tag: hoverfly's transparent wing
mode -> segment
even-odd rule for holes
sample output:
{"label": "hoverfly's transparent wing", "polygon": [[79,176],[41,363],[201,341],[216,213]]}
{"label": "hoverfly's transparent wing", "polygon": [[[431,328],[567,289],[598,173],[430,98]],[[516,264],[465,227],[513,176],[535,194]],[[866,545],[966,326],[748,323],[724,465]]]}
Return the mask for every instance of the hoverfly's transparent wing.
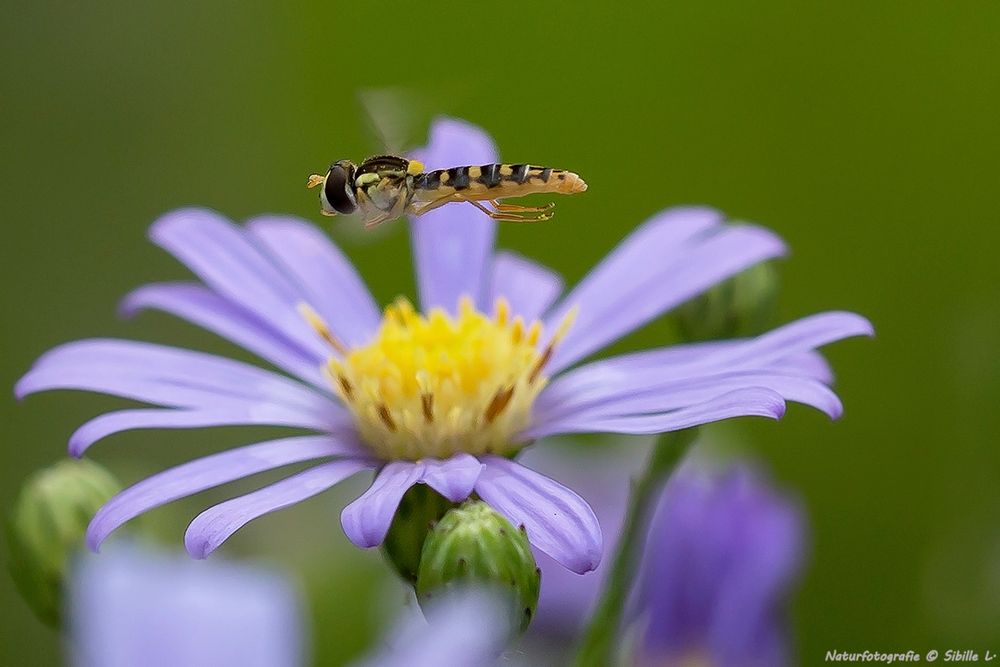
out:
{"label": "hoverfly's transparent wing", "polygon": [[368,129],[377,142],[377,151],[392,155],[403,155],[418,144],[420,138],[417,134],[418,120],[417,116],[418,96],[404,88],[398,87],[361,89],[357,94]]}
{"label": "hoverfly's transparent wing", "polygon": [[370,131],[377,141],[378,150],[388,154],[405,156],[415,148],[422,146],[426,143],[428,129],[434,117],[449,108],[447,100],[457,97],[444,90],[435,90],[432,94],[423,88],[420,92],[405,87],[379,87],[359,90],[357,96]]}

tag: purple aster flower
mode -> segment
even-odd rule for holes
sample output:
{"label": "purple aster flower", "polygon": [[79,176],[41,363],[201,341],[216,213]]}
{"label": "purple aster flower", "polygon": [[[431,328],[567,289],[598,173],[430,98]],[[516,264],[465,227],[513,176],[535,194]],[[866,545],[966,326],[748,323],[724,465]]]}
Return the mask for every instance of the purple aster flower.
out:
{"label": "purple aster flower", "polygon": [[177,667],[292,667],[304,664],[300,609],[293,587],[278,573],[260,568],[223,563],[205,563],[149,551],[127,549],[113,551],[102,558],[86,557],[74,573],[69,601],[72,663],[80,667]]}
{"label": "purple aster flower", "polygon": [[637,609],[643,614],[645,627],[639,649],[641,665],[673,665],[698,664],[778,667],[788,662],[784,600],[799,571],[803,547],[804,521],[796,504],[768,487],[760,475],[746,465],[734,465],[727,470],[714,469],[691,458],[669,479],[652,520],[637,588]]}
{"label": "purple aster flower", "polygon": [[[754,339],[656,349],[577,365],[606,345],[729,276],[785,252],[776,235],[753,225],[728,226],[719,212],[705,208],[669,209],[641,225],[568,294],[556,273],[525,258],[494,250],[495,222],[468,207],[444,207],[411,223],[421,312],[402,299],[380,312],[352,265],[319,229],[290,217],[259,217],[240,227],[211,211],[187,209],[168,214],[152,225],[151,239],[192,269],[201,282],[146,285],[125,298],[125,313],[153,307],[180,316],[239,344],[285,372],[278,373],[222,357],[148,343],[105,339],[74,342],[45,353],[15,389],[19,396],[47,389],[72,388],[122,396],[157,406],[111,412],[84,424],[70,437],[70,452],[77,457],[100,438],[129,429],[202,427],[241,424],[293,426],[318,432],[254,444],[199,459],[150,477],[116,496],[94,517],[87,537],[93,549],[124,522],[161,504],[262,471],[312,460],[316,465],[283,480],[206,510],[190,524],[184,541],[193,557],[204,557],[250,520],[314,495],[364,469],[377,471],[372,486],[341,513],[344,530],[354,544],[370,548],[383,542],[402,495],[414,484],[426,484],[455,503],[475,494],[526,531],[533,545],[576,573],[596,568],[602,553],[601,530],[593,511],[575,492],[515,461],[520,448],[552,434],[584,432],[657,433],[744,415],[780,418],[786,399],[806,403],[836,418],[842,405],[828,387],[828,369],[814,348],[850,336],[872,333],[865,318],[842,311],[810,316]],[[497,162],[493,141],[479,129],[455,120],[439,120],[420,159],[429,167]]]}

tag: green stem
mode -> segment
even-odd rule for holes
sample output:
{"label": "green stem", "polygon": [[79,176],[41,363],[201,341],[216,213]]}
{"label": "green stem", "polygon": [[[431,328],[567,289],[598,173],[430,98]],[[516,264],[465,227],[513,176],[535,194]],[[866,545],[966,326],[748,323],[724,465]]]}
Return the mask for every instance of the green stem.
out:
{"label": "green stem", "polygon": [[607,667],[611,664],[625,605],[633,581],[640,549],[643,545],[645,531],[657,492],[695,438],[697,432],[694,428],[662,434],[651,452],[649,462],[641,477],[633,481],[630,499],[619,542],[601,598],[586,630],[574,663],[575,667]]}

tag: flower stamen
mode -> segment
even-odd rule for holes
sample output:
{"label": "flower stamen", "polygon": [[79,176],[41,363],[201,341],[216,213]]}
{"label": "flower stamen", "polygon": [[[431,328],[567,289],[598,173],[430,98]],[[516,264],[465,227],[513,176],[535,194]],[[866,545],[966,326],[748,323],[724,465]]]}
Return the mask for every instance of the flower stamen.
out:
{"label": "flower stamen", "polygon": [[342,375],[338,375],[337,379],[344,394],[348,401],[353,400],[353,387],[349,381]]}
{"label": "flower stamen", "polygon": [[[565,337],[576,318],[578,311],[578,307],[574,305],[561,322],[555,334],[552,339],[546,346],[541,356],[529,375],[528,381],[530,385],[540,376],[541,372],[550,359],[558,343]],[[536,327],[533,325],[529,338],[533,344],[537,341],[541,332],[541,326]],[[537,321],[533,324],[540,324]]]}
{"label": "flower stamen", "polygon": [[387,406],[383,403],[377,407],[378,415],[388,430],[392,432],[397,432],[397,427],[393,418]]}
{"label": "flower stamen", "polygon": [[543,368],[551,357],[555,347],[550,343],[545,349],[543,353],[531,371],[528,377],[528,383],[533,384],[539,377]]}
{"label": "flower stamen", "polygon": [[337,354],[328,360],[324,369],[334,390],[353,415],[360,434],[368,446],[382,459],[446,458],[459,452],[511,454],[525,444],[516,438],[530,423],[532,403],[545,385],[544,366],[571,324],[574,309],[541,350],[542,324],[536,321],[527,326],[522,317],[512,315],[510,303],[501,298],[495,302],[491,316],[477,310],[470,298],[460,299],[456,316],[436,308],[425,315],[417,312],[409,301],[401,297],[385,308],[380,330],[368,344],[349,349],[337,340],[316,312],[306,304],[299,305],[300,313]]}
{"label": "flower stamen", "polygon": [[492,423],[508,404],[513,396],[514,390],[514,385],[509,387],[500,389],[494,396],[484,414],[484,419],[487,424]]}
{"label": "flower stamen", "polygon": [[433,394],[428,393],[426,394],[421,394],[422,411],[426,422],[430,423],[434,421],[433,408]]}
{"label": "flower stamen", "polygon": [[325,320],[308,304],[304,302],[297,303],[297,309],[300,314],[321,338],[332,348],[342,356],[348,355],[348,349],[332,332]]}

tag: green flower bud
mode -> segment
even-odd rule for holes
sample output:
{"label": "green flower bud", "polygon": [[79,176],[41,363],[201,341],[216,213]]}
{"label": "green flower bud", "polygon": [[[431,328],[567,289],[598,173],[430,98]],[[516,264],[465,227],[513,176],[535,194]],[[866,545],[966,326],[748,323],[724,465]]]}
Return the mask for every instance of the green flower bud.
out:
{"label": "green flower bud", "polygon": [[775,265],[771,262],[762,262],[720,283],[679,307],[675,315],[682,337],[689,341],[698,341],[753,336],[763,332],[771,325],[776,309],[779,281]]}
{"label": "green flower bud", "polygon": [[536,610],[540,589],[540,572],[535,562],[526,534],[515,528],[502,516],[480,500],[469,500],[460,507],[450,510],[431,530],[424,544],[416,586],[418,598],[423,605],[436,595],[457,587],[479,585],[498,590],[510,604],[509,610],[513,627],[527,628]]}
{"label": "green flower bud", "polygon": [[416,584],[422,549],[431,526],[441,519],[455,505],[425,484],[416,484],[409,489],[403,497],[394,517],[382,546],[383,553],[403,579],[412,584]]}
{"label": "green flower bud", "polygon": [[121,489],[120,484],[102,467],[89,461],[68,459],[33,474],[24,483],[7,522],[8,564],[10,573],[22,597],[45,624],[56,626],[60,623],[63,584],[72,555],[83,546],[85,533],[89,521],[99,508]]}

